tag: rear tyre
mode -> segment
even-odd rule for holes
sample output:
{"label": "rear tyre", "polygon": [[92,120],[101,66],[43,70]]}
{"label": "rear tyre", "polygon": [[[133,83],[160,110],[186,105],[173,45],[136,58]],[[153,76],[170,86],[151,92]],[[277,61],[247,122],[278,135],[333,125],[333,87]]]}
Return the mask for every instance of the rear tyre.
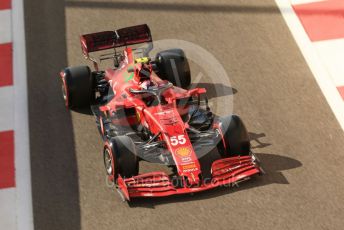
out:
{"label": "rear tyre", "polygon": [[72,109],[77,109],[84,108],[91,105],[95,98],[94,85],[94,80],[90,68],[87,66],[79,66],[75,67],[69,67],[63,70],[60,74],[62,82],[62,92],[66,107]]}
{"label": "rear tyre", "polygon": [[190,86],[191,80],[190,69],[188,61],[185,55],[183,50],[179,49],[172,49],[166,50],[161,52],[156,55],[156,64],[158,68],[158,74],[161,79],[170,81],[174,85],[186,89]]}
{"label": "rear tyre", "polygon": [[120,174],[124,178],[129,178],[138,175],[139,169],[139,161],[137,156],[136,149],[135,145],[131,138],[124,136],[118,136],[113,138],[109,141],[109,145],[104,146],[104,163],[106,171],[109,177],[115,181]]}
{"label": "rear tyre", "polygon": [[231,115],[229,116],[223,117],[219,119],[219,126],[218,128],[223,138],[217,145],[217,148],[220,154],[223,158],[233,156],[245,156],[250,154],[250,141],[248,133],[246,128],[239,116],[235,115]]}

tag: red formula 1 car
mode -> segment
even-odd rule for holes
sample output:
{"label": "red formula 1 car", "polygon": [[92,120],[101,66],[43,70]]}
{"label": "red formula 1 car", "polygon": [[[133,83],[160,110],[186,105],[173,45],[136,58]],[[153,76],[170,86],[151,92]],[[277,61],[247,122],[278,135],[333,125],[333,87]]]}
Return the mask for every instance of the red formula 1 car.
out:
{"label": "red formula 1 car", "polygon": [[[63,70],[60,75],[65,103],[68,108],[77,110],[84,107],[90,106],[96,118],[96,122],[104,142],[103,154],[106,172],[110,180],[114,181],[117,189],[124,200],[129,200],[134,197],[155,197],[197,192],[206,190],[223,185],[235,184],[262,172],[257,159],[250,149],[249,137],[244,124],[238,116],[234,115],[219,118],[215,118],[210,111],[204,88],[196,88],[188,90],[191,80],[188,62],[183,51],[179,49],[166,50],[157,54],[154,60],[148,56],[152,46],[152,38],[148,25],[140,25],[112,31],[108,31],[85,35],[81,36],[82,51],[86,58],[93,62],[95,71],[91,71],[88,66],[70,67]],[[139,174],[139,164],[141,160],[163,164],[170,168],[170,173],[164,172],[155,172]],[[114,61],[114,66],[103,71],[98,69],[99,62],[88,54],[95,52],[112,49],[113,53],[100,55],[99,60],[110,59]],[[209,167],[203,167],[199,160],[200,156],[217,148],[221,158],[211,162],[206,162]]]}

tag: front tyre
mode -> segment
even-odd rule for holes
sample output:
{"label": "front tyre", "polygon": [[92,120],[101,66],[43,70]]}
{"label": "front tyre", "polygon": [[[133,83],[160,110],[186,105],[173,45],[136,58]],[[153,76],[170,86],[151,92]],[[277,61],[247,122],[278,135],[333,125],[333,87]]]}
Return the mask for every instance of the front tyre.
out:
{"label": "front tyre", "polygon": [[139,161],[137,156],[136,147],[134,143],[130,137],[126,136],[118,136],[113,138],[105,145],[103,153],[104,159],[104,164],[106,171],[107,175],[109,176],[110,180],[116,181],[119,175],[124,178],[129,178],[138,175],[139,169]]}
{"label": "front tyre", "polygon": [[217,129],[220,134],[221,139],[217,145],[217,148],[220,154],[223,158],[233,156],[246,156],[250,154],[250,141],[248,133],[246,128],[243,122],[238,115],[231,115],[230,116],[222,117],[218,119],[217,125]]}

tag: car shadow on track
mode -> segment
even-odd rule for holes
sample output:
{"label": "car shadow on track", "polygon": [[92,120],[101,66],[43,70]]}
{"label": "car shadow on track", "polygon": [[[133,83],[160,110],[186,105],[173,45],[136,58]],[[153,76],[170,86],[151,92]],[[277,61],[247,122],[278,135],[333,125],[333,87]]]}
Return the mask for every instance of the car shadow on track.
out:
{"label": "car shadow on track", "polygon": [[[283,171],[294,169],[302,166],[301,162],[290,157],[275,154],[261,153],[255,153],[260,160],[263,168],[266,174],[262,176],[255,176],[249,180],[242,183],[240,185],[227,187],[220,187],[191,195],[187,194],[167,197],[151,198],[140,198],[134,199],[129,203],[128,203],[131,208],[145,208],[154,209],[156,206],[164,204],[208,199],[225,195],[231,193],[237,192],[257,187],[273,184],[289,184],[287,178],[283,175]],[[201,158],[200,161],[203,171],[210,172],[210,166],[212,162],[220,157],[217,152],[214,151]],[[250,132],[251,142],[257,142],[259,143],[256,148],[263,148],[272,144],[260,142],[258,138],[266,136],[264,133],[257,134]]]}
{"label": "car shadow on track", "polygon": [[265,133],[258,133],[260,134],[250,132],[248,133],[251,141],[251,149],[265,148],[266,147],[271,145],[270,143],[266,143],[260,140],[259,138],[266,137]]}
{"label": "car shadow on track", "polygon": [[86,115],[91,115],[89,116],[93,115],[91,108],[87,107],[89,108],[74,109],[72,110],[78,113]]}

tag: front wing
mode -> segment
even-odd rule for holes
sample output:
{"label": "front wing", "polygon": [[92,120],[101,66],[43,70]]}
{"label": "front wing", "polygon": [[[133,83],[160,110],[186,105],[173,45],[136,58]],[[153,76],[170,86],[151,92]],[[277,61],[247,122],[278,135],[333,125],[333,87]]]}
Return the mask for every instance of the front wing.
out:
{"label": "front wing", "polygon": [[120,175],[117,181],[118,190],[124,200],[129,200],[134,197],[160,197],[181,194],[200,192],[221,186],[235,184],[246,180],[254,175],[263,173],[263,171],[258,164],[254,156],[236,156],[238,157],[233,157],[221,159],[214,161],[211,167],[211,177],[207,182],[207,179],[203,179],[203,183],[196,187],[176,187],[170,177],[165,172],[155,172],[143,174],[131,178],[123,179]]}

